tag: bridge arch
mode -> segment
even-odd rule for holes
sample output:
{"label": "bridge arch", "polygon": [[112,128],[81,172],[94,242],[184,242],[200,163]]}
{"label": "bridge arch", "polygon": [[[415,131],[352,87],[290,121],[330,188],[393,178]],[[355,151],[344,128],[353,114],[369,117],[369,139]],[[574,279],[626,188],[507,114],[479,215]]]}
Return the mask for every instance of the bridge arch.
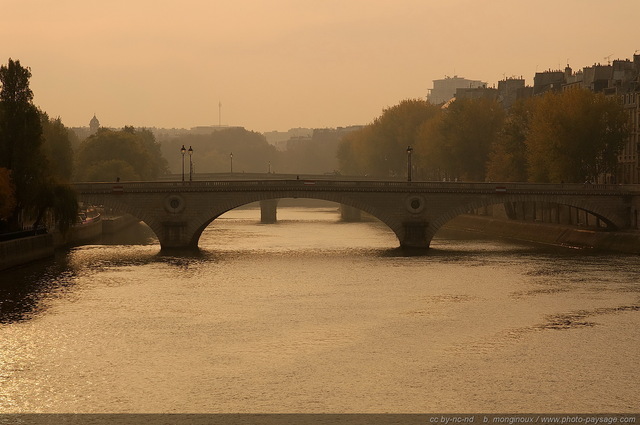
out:
{"label": "bridge arch", "polygon": [[248,194],[241,199],[230,200],[208,208],[200,212],[195,219],[195,223],[191,239],[189,243],[192,247],[197,247],[199,239],[206,228],[213,222],[222,215],[237,208],[256,202],[263,201],[285,199],[295,199],[300,198],[321,200],[328,201],[358,209],[374,217],[383,223],[400,239],[401,235],[402,227],[398,221],[384,211],[375,208],[370,204],[359,199],[335,192],[320,193],[310,192],[293,192],[288,194],[268,195],[258,193]]}
{"label": "bridge arch", "polygon": [[83,195],[82,200],[85,204],[89,204],[95,206],[101,206],[105,208],[121,214],[128,214],[145,223],[159,239],[162,229],[162,224],[156,215],[150,210],[142,208],[134,203],[128,202],[122,198],[117,196],[89,195]]}
{"label": "bridge arch", "polygon": [[574,198],[550,194],[538,195],[524,195],[520,194],[510,195],[491,196],[484,198],[478,198],[456,205],[440,214],[437,218],[430,223],[428,236],[430,240],[443,225],[458,216],[480,209],[496,205],[515,204],[534,204],[553,205],[573,208],[593,216],[605,224],[608,230],[615,230],[628,226],[627,218],[619,215],[619,210],[612,208],[611,204],[604,203],[577,197]]}

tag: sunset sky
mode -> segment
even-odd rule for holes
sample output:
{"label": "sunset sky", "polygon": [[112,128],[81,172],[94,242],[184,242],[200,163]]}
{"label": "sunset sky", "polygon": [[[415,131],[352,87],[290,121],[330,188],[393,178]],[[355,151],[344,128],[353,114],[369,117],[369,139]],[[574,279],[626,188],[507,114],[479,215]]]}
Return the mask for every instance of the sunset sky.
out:
{"label": "sunset sky", "polygon": [[424,98],[435,80],[453,75],[495,83],[505,77],[522,76],[531,85],[536,71],[563,68],[568,62],[575,70],[608,60],[631,58],[640,47],[640,0],[538,0],[532,3],[516,0],[223,0],[0,0],[0,63],[6,64],[10,57],[31,68],[35,104],[68,126],[87,126],[94,112],[105,127],[133,126],[190,128],[194,126],[219,124],[219,101],[222,105],[222,125],[238,125],[259,132],[300,127],[336,127],[370,123],[382,110],[407,98]]}

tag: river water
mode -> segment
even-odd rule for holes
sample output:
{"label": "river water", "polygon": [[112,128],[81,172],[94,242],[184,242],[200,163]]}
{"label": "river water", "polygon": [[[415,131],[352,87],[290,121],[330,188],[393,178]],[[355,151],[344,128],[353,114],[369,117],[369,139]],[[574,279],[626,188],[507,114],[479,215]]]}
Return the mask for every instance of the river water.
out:
{"label": "river water", "polygon": [[405,255],[392,232],[379,223],[341,223],[336,208],[280,208],[278,225],[259,225],[259,210],[234,210],[215,221],[202,235],[198,256],[161,255],[157,242],[142,224],[125,233],[130,240],[78,247],[47,261],[1,273],[0,293],[0,412],[336,412],[635,412],[640,404],[640,257],[602,254],[456,235],[439,235],[426,255]]}

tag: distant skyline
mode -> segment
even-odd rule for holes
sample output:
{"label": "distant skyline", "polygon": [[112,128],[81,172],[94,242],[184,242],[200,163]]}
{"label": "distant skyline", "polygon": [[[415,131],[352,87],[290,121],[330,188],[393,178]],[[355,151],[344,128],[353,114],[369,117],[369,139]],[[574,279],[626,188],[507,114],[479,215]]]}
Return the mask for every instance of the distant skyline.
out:
{"label": "distant skyline", "polygon": [[34,103],[54,118],[59,116],[67,127],[87,126],[95,113],[103,126],[186,128],[219,124],[219,103],[222,103],[221,124],[263,132],[301,127],[318,128],[367,124],[381,114],[382,110],[408,98],[425,98],[434,80],[454,75],[495,84],[506,77],[523,77],[530,86],[535,72],[571,66],[574,70],[615,59],[631,59],[640,46],[637,18],[640,14],[640,0],[612,0],[605,5],[597,0],[540,0],[532,3],[516,0],[444,0],[320,0],[109,0],[59,0],[55,2],[32,0],[0,0],[1,65],[11,58],[31,68]]}

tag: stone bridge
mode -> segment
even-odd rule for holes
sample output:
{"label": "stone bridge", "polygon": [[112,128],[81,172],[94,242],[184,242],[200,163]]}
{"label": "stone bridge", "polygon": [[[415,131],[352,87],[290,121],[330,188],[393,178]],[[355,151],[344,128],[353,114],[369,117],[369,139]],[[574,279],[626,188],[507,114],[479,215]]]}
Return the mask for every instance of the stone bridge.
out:
{"label": "stone bridge", "polygon": [[304,180],[260,180],[165,182],[83,183],[73,185],[84,203],[109,207],[122,213],[128,213],[142,220],[155,232],[163,249],[197,248],[200,235],[211,222],[226,212],[249,203],[287,198],[310,198],[331,201],[361,210],[375,217],[388,226],[396,235],[402,247],[415,248],[428,248],[433,237],[441,226],[458,215],[494,204],[516,205],[527,202],[539,202],[567,206],[593,215],[610,229],[627,229],[637,222],[640,187],[619,185],[495,183],[365,181]]}

